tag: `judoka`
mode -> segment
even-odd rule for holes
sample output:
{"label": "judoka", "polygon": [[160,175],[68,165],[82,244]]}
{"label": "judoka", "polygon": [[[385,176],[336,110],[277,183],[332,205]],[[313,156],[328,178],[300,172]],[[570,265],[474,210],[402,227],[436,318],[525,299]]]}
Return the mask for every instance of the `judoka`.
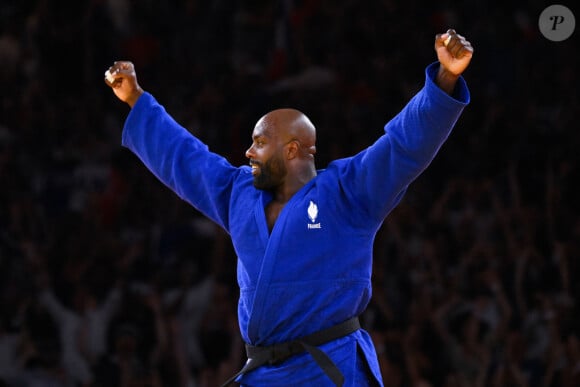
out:
{"label": "judoka", "polygon": [[384,132],[372,145],[355,155],[333,161],[323,170],[315,167],[316,139],[315,127],[305,114],[294,109],[284,108],[267,113],[257,121],[251,136],[251,145],[246,153],[250,165],[234,166],[177,123],[154,97],[139,86],[134,65],[128,61],[118,61],[106,71],[105,81],[117,97],[131,107],[122,132],[122,145],[133,151],[153,174],[180,197],[218,224],[230,235],[237,257],[237,279],[240,291],[238,310],[239,327],[247,348],[248,362],[233,379],[245,386],[316,386],[337,385],[352,386],[383,385],[375,349],[368,333],[361,328],[357,318],[365,309],[371,297],[371,273],[374,239],[385,218],[401,200],[409,185],[426,169],[450,134],[470,97],[463,73],[471,61],[473,50],[471,43],[452,29],[435,36],[434,47],[438,60],[426,67],[424,85],[402,110],[384,126]]}

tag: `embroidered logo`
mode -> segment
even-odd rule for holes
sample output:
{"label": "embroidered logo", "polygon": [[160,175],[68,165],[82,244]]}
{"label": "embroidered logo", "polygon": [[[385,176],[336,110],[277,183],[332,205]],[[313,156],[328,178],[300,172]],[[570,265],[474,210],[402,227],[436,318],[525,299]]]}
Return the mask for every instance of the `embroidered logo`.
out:
{"label": "embroidered logo", "polygon": [[321,227],[321,223],[316,223],[316,220],[318,216],[318,208],[316,204],[312,201],[311,200],[307,210],[307,212],[308,216],[311,222],[311,223],[308,224],[308,229],[320,229]]}

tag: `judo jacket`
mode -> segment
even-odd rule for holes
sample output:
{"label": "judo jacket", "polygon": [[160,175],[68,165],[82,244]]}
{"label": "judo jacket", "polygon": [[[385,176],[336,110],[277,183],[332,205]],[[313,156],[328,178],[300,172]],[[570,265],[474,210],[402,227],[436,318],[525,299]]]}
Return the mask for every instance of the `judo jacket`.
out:
{"label": "judo jacket", "polygon": [[[293,196],[282,210],[271,232],[266,224],[265,207],[272,198],[271,193],[254,188],[250,165],[234,166],[225,158],[210,151],[207,146],[176,122],[147,91],[140,97],[127,117],[122,135],[122,144],[136,154],[153,174],[180,197],[219,225],[230,235],[237,257],[237,279],[239,286],[238,318],[242,338],[246,343],[263,346],[291,340],[340,323],[363,312],[371,297],[371,273],[374,237],[385,218],[401,200],[408,187],[429,165],[448,136],[470,98],[464,78],[459,78],[453,97],[446,94],[433,82],[440,64],[434,63],[426,68],[425,84],[400,112],[387,123],[375,142],[358,154],[331,162]],[[291,380],[294,385],[327,385],[329,381],[307,354],[295,356],[278,365],[260,367],[240,379],[243,384],[281,386]],[[373,343],[365,329],[320,346],[345,375],[348,386],[355,376],[357,365],[367,364],[380,384],[381,376]]]}

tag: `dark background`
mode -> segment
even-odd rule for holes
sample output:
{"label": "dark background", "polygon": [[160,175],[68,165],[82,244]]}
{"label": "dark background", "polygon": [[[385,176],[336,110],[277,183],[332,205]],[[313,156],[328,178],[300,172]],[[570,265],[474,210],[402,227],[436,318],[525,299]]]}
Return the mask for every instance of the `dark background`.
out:
{"label": "dark background", "polygon": [[[243,362],[236,322],[235,258],[227,236],[166,189],[119,143],[122,125],[129,110],[103,82],[103,74],[115,60],[133,60],[141,86],[155,95],[175,119],[234,164],[242,165],[256,119],[273,108],[288,106],[303,110],[318,128],[318,167],[337,157],[350,156],[378,138],[384,125],[423,84],[425,66],[437,59],[433,49],[434,35],[453,27],[474,44],[475,56],[465,75],[473,98],[434,163],[414,184],[378,234],[375,253],[374,298],[362,320],[377,345],[386,386],[580,386],[578,253],[580,232],[578,213],[578,149],[579,69],[578,31],[562,43],[548,40],[538,30],[538,15],[550,4],[540,1],[348,1],[241,1],[80,0],[75,2],[2,0],[0,14],[0,376],[8,386],[100,386],[213,386],[226,379]],[[578,16],[579,8],[562,2]]]}

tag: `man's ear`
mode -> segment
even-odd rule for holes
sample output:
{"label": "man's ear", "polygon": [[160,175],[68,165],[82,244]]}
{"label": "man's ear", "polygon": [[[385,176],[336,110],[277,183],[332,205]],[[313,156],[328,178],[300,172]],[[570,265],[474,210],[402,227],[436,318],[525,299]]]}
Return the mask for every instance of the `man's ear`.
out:
{"label": "man's ear", "polygon": [[286,146],[285,155],[288,160],[294,159],[294,158],[298,157],[299,149],[299,145],[297,141],[294,140],[289,142]]}

